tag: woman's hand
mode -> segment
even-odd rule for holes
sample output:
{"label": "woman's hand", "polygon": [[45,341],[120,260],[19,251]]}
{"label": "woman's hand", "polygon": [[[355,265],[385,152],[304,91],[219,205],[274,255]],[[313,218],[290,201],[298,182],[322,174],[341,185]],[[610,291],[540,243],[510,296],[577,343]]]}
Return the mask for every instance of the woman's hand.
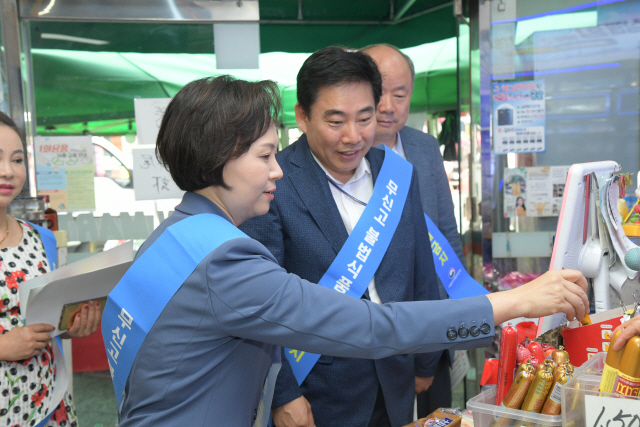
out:
{"label": "woman's hand", "polygon": [[613,347],[613,350],[618,351],[623,347],[630,338],[636,335],[640,335],[640,315],[639,315],[618,326],[613,332],[615,332],[618,330],[623,329],[623,330],[618,337]]}
{"label": "woman's hand", "polygon": [[67,339],[72,338],[85,337],[92,334],[97,331],[101,320],[100,311],[100,303],[96,301],[91,301],[83,305],[79,313],[75,315],[72,325],[61,337]]}
{"label": "woman's hand", "polygon": [[580,322],[588,311],[589,303],[586,293],[587,289],[587,283],[582,273],[576,270],[562,270],[560,271],[549,271],[532,281],[512,290],[494,293],[487,295],[493,307],[494,315],[494,321],[496,325],[518,317],[537,318],[563,312],[569,320],[578,319]]}
{"label": "woman's hand", "polygon": [[5,361],[17,361],[26,359],[40,354],[45,347],[52,339],[48,332],[55,330],[54,326],[47,324],[42,323],[13,328],[8,332],[0,336],[0,360]]}

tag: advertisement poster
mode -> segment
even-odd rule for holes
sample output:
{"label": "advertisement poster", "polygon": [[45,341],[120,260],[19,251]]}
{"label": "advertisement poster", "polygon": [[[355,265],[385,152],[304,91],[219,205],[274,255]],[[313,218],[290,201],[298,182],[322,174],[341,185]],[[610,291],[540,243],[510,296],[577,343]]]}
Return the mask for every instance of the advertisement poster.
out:
{"label": "advertisement poster", "polygon": [[526,216],[527,187],[526,178],[527,175],[526,168],[513,168],[504,170],[503,192],[504,194],[504,217]]}
{"label": "advertisement poster", "polygon": [[504,217],[522,216],[531,217],[540,217],[559,216],[569,166],[556,166],[552,167],[534,167],[505,169],[503,190],[504,196]]}
{"label": "advertisement poster", "polygon": [[495,154],[516,153],[529,153],[545,151],[545,90],[544,81],[540,80],[525,82],[493,82],[492,87],[493,119],[492,123],[494,150]]}
{"label": "advertisement poster", "polygon": [[66,211],[79,210],[95,210],[94,178],[95,170],[95,151],[90,136],[75,136],[43,137],[39,136],[34,139],[36,180],[39,195],[49,195],[51,205],[54,209]]}
{"label": "advertisement poster", "polygon": [[170,174],[162,165],[158,163],[155,153],[155,148],[136,148],[132,150],[135,179],[133,182],[134,188],[135,200],[155,200],[175,198],[182,198],[184,191],[180,190],[173,180]]}

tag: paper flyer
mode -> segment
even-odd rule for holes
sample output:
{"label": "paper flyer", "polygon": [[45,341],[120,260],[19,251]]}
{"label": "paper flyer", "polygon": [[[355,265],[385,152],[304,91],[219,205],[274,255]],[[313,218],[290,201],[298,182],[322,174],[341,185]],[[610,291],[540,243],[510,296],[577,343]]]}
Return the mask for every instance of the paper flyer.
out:
{"label": "paper flyer", "polygon": [[38,195],[49,195],[51,206],[58,211],[87,210],[95,209],[94,177],[95,173],[95,151],[90,136],[73,136],[47,137],[37,136],[34,141],[36,179],[38,191]]}
{"label": "paper flyer", "polygon": [[504,217],[524,216],[529,217],[546,217],[559,216],[569,166],[555,166],[551,167],[526,167],[505,169],[503,190],[504,196]]}
{"label": "paper flyer", "polygon": [[54,337],[64,332],[59,330],[58,326],[62,308],[65,304],[99,298],[108,295],[131,265],[133,257],[133,241],[128,241],[112,249],[92,256],[60,268],[22,283],[19,288],[19,295],[20,305],[26,324],[47,323],[57,327],[50,335]]}
{"label": "paper flyer", "polygon": [[545,85],[543,80],[519,82],[493,82],[492,87],[492,108],[493,118],[492,122],[494,150],[495,154],[545,152]]}

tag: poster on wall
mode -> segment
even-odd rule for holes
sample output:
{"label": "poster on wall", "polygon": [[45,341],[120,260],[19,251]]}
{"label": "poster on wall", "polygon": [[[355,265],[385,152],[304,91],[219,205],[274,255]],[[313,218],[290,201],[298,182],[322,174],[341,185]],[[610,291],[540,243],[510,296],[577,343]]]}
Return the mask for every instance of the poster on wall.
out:
{"label": "poster on wall", "polygon": [[524,216],[529,217],[542,217],[559,216],[567,174],[570,166],[554,166],[552,167],[525,167],[505,169],[503,185],[504,201],[504,217]]}
{"label": "poster on wall", "polygon": [[545,152],[545,87],[543,79],[525,82],[493,82],[492,87],[492,99],[493,111],[492,129],[494,149],[495,154]]}
{"label": "poster on wall", "polygon": [[134,148],[132,151],[134,172],[135,178],[133,182],[134,190],[135,200],[156,200],[176,198],[182,198],[184,191],[180,190],[173,180],[170,174],[162,165],[158,163],[155,153],[155,148],[150,147],[148,148]]}
{"label": "poster on wall", "polygon": [[90,136],[71,136],[47,137],[37,136],[34,141],[36,181],[38,195],[49,195],[51,205],[54,209],[63,211],[84,210],[95,210],[94,176],[95,172],[95,151]]}
{"label": "poster on wall", "polygon": [[172,98],[136,98],[134,101],[134,106],[138,141],[140,145],[155,145],[157,136],[165,110]]}

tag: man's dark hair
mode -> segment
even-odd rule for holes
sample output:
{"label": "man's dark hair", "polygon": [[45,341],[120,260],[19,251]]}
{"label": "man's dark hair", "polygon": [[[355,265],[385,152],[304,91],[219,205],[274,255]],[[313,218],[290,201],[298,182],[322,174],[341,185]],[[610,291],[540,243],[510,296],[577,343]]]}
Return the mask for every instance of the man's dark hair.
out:
{"label": "man's dark hair", "polygon": [[156,157],[167,168],[178,187],[185,191],[195,191],[214,185],[229,189],[223,179],[223,168],[229,161],[239,157],[248,151],[252,143],[264,135],[276,121],[281,108],[281,104],[278,86],[272,81],[248,82],[227,75],[214,78],[205,78],[191,82],[178,92],[168,106],[163,117],[156,142]]}
{"label": "man's dark hair", "polygon": [[16,124],[13,119],[6,114],[0,111],[0,126],[4,126],[9,128],[13,130],[19,137],[23,145],[23,150],[25,143],[25,136],[23,130],[19,128]]}
{"label": "man's dark hair", "polygon": [[322,49],[309,56],[302,66],[297,76],[297,100],[304,112],[310,117],[311,107],[316,101],[321,88],[350,83],[367,83],[371,85],[375,106],[379,103],[382,91],[381,75],[374,61],[367,55],[361,52],[334,46]]}

